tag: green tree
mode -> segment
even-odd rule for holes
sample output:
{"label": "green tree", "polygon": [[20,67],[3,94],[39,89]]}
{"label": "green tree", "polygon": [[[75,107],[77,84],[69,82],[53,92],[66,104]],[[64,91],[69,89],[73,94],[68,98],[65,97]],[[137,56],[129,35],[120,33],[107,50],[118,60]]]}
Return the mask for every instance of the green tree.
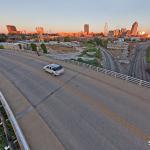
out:
{"label": "green tree", "polygon": [[43,43],[41,44],[41,48],[43,51],[43,53],[47,53],[47,49],[45,44]]}
{"label": "green tree", "polygon": [[97,49],[96,52],[96,58],[101,58],[101,53],[99,49]]}
{"label": "green tree", "polygon": [[84,62],[82,58],[78,58],[79,63],[80,62]]}
{"label": "green tree", "polygon": [[97,45],[101,45],[101,40],[99,38],[95,38],[94,40]]}
{"label": "green tree", "polygon": [[22,45],[20,44],[18,44],[20,50],[21,48],[22,50]]}
{"label": "green tree", "polygon": [[64,37],[64,42],[70,42],[71,41],[70,37]]}
{"label": "green tree", "polygon": [[108,40],[103,40],[102,42],[102,46],[106,48],[107,48]]}
{"label": "green tree", "polygon": [[94,39],[94,40],[96,44],[106,48],[107,46],[108,40],[104,40],[97,38]]}
{"label": "green tree", "polygon": [[2,45],[0,45],[0,49],[4,49],[4,46]]}
{"label": "green tree", "polygon": [[32,51],[37,51],[37,45],[33,43],[31,43],[31,46],[30,44]]}
{"label": "green tree", "polygon": [[147,63],[150,64],[150,47],[147,48],[147,54],[146,52],[147,56]]}
{"label": "green tree", "polygon": [[22,34],[21,36],[21,40],[26,40],[26,38],[25,34]]}
{"label": "green tree", "polygon": [[4,34],[0,34],[0,42],[6,42],[7,40],[7,36]]}
{"label": "green tree", "polygon": [[93,59],[95,60],[89,61],[89,63],[90,65],[99,66],[98,60],[97,59]]}

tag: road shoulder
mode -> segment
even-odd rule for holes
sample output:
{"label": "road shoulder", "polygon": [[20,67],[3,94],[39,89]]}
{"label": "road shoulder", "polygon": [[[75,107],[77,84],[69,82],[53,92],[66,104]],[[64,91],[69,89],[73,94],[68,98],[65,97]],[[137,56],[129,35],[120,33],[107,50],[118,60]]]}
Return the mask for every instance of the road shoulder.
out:
{"label": "road shoulder", "polygon": [[40,150],[45,150],[49,149],[56,150],[64,150],[64,148],[63,146],[56,137],[53,133],[48,127],[47,125],[39,115],[36,110],[32,107],[25,97],[18,91],[16,87],[14,87],[12,83],[8,80],[1,74],[0,75],[0,81],[4,81],[2,82],[1,83],[1,90],[10,106],[10,107],[13,111],[13,112],[16,117],[18,122],[31,149]]}

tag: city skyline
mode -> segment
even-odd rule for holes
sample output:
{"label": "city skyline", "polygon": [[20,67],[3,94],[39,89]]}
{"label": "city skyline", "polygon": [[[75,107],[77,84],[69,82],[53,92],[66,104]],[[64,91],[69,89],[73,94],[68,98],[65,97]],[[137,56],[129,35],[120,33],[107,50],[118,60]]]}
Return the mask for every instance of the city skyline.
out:
{"label": "city skyline", "polygon": [[[104,2],[96,0],[91,1],[93,2],[88,2],[84,0],[82,2],[78,0],[75,1],[63,0],[60,2],[57,0],[55,2],[46,0],[42,1],[43,0],[37,0],[36,3],[28,0],[25,2],[21,2],[18,0],[14,0],[13,3],[8,0],[1,2],[1,15],[0,32],[4,32],[7,33],[6,25],[12,24],[16,26],[18,30],[27,30],[27,32],[34,32],[36,26],[43,26],[46,32],[78,32],[83,31],[83,24],[90,24],[90,32],[103,32],[105,23],[107,21],[109,30],[112,30],[118,28],[125,28],[130,29],[133,22],[138,21],[139,23],[139,31],[144,31],[150,33],[149,25],[150,27],[150,22],[148,22],[148,17],[147,15],[150,11],[148,7],[150,3],[148,0],[140,1],[142,0],[136,0],[131,1],[127,0],[123,2],[119,0],[113,1],[115,0],[107,0]],[[6,13],[10,11],[12,13]]]}

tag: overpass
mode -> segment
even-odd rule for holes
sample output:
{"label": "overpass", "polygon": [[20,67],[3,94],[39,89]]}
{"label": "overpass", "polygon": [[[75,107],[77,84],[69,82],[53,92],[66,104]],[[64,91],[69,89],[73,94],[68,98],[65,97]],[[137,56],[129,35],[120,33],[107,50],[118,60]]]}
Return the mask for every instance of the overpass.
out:
{"label": "overpass", "polygon": [[[131,83],[124,80],[108,76],[100,72],[96,72],[90,69],[48,58],[44,56],[38,56],[21,52],[10,51],[4,50],[0,50],[0,88],[13,112],[24,135],[31,149],[36,149],[69,150],[118,150],[148,150],[150,147],[147,143],[150,139],[150,89],[146,87]],[[46,64],[52,62],[61,63],[65,68],[66,71],[64,75],[57,77],[52,76],[44,72],[41,68]]]}

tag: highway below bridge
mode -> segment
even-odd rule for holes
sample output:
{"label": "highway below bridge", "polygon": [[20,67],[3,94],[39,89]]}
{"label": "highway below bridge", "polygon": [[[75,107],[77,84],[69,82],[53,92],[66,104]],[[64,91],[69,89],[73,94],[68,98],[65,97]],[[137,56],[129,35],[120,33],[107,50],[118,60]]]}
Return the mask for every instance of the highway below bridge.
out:
{"label": "highway below bridge", "polygon": [[102,47],[100,47],[103,58],[103,68],[114,71],[119,73],[120,71],[119,66],[116,60],[115,59],[108,50]]}
{"label": "highway below bridge", "polygon": [[43,56],[38,57],[36,55],[4,50],[0,50],[0,90],[4,95],[14,113],[15,116],[26,138],[31,149],[40,150],[49,150],[47,149],[56,150],[150,150],[148,143],[150,139],[150,89],[129,83],[120,79],[117,79],[98,72],[95,72],[91,70],[63,62],[56,61],[54,62],[61,63],[65,69],[65,74],[58,77],[55,77],[43,71],[42,66],[55,61]]}
{"label": "highway below bridge", "polygon": [[135,54],[131,62],[131,64],[129,70],[129,76],[130,76],[140,79],[147,81],[150,81],[150,74],[147,72],[146,71],[147,66],[146,57],[146,51],[149,45],[149,43],[144,44],[146,43],[140,45],[139,44],[136,48]]}

